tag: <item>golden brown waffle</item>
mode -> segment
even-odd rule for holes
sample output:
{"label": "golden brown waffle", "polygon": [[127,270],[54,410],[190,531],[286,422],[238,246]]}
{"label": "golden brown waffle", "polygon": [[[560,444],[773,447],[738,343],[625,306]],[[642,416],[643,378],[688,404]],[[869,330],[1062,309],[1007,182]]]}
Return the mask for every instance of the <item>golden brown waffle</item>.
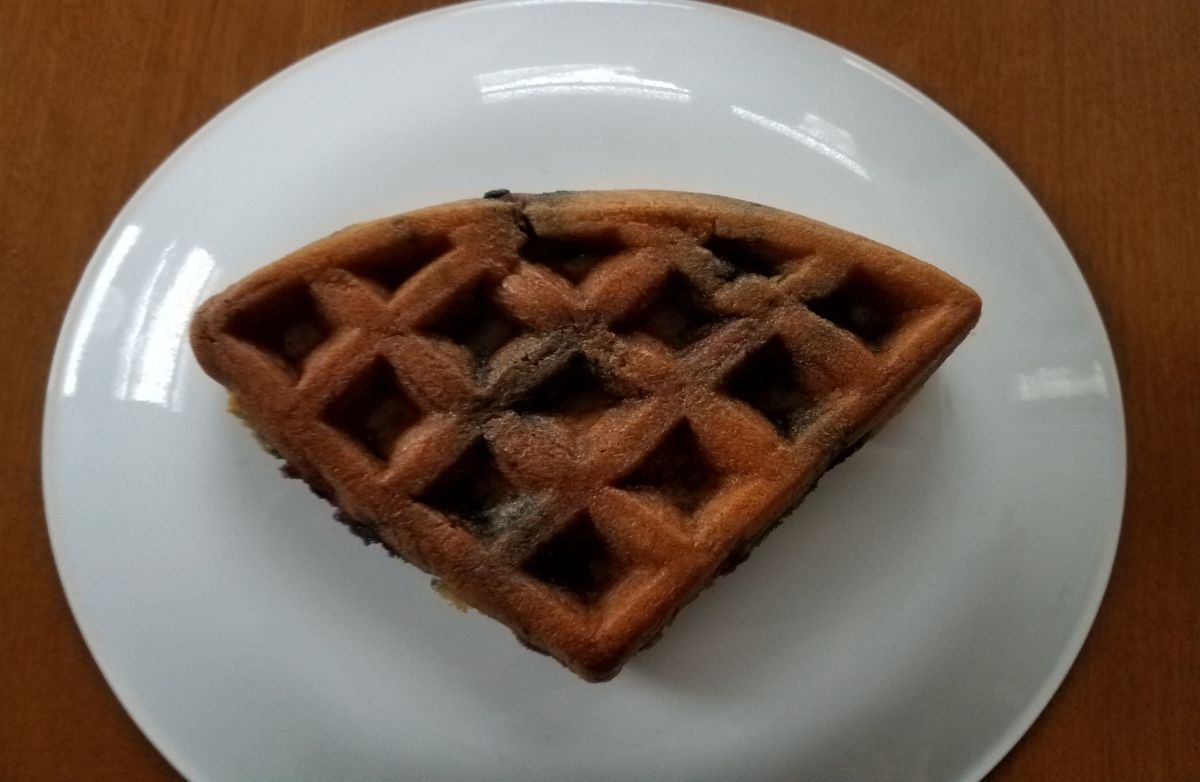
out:
{"label": "golden brown waffle", "polygon": [[507,624],[526,645],[548,652],[587,680],[608,679],[714,577],[737,562],[837,459],[879,426],[947,356],[978,319],[980,301],[972,290],[933,267],[861,237],[776,209],[713,196],[655,191],[557,193],[518,197],[499,190],[485,198],[449,204],[347,228],[258,271],[205,303],[192,322],[192,344],[204,369],[229,389],[246,420],[315,490],[336,504],[354,531],[433,574],[464,601]]}

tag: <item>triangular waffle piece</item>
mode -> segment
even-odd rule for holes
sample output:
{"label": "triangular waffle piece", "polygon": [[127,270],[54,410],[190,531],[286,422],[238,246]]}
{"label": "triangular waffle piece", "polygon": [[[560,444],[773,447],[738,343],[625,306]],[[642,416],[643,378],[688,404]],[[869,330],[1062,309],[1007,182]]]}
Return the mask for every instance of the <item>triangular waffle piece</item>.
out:
{"label": "triangular waffle piece", "polygon": [[605,680],[659,633],[685,603],[742,557],[832,464],[880,426],[960,342],[979,317],[980,301],[972,290],[932,266],[860,237],[790,213],[715,196],[649,191],[557,193],[524,197],[497,190],[487,197],[434,207],[345,229],[262,269],[206,302],[192,322],[192,344],[203,369],[227,387],[247,423],[361,535],[431,573],[454,595],[509,626],[525,644],[549,653],[587,680]]}

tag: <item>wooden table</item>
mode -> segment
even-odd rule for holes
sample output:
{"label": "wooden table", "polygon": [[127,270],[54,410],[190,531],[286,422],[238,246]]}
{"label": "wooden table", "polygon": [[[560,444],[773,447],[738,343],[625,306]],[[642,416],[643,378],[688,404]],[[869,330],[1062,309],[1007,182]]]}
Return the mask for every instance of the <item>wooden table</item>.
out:
{"label": "wooden table", "polygon": [[[1122,539],[1109,591],[1087,644],[1061,690],[1035,726],[993,774],[995,780],[1200,780],[1200,289],[1200,5],[1192,0],[1086,0],[1007,2],[854,0],[850,2],[742,0],[736,4],[801,27],[867,57],[919,88],[981,135],[1023,179],[1060,229],[1090,283],[1113,340],[1129,417],[1129,491]],[[0,330],[5,380],[0,409],[4,445],[0,470],[0,779],[147,780],[178,778],[127,717],[96,668],[68,611],[49,551],[39,485],[39,436],[44,386],[59,323],[77,278],[116,211],[169,152],[223,107],[274,72],[337,39],[440,3],[427,0],[198,2],[167,0],[5,0],[0,7],[0,265]]]}

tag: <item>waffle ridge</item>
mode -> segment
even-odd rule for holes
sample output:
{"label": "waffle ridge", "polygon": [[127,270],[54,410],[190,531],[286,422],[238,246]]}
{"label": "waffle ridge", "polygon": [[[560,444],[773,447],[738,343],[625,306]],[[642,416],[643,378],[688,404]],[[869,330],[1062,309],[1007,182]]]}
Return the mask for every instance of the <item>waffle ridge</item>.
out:
{"label": "waffle ridge", "polygon": [[964,338],[979,316],[980,300],[968,287],[928,264],[845,231],[781,210],[715,196],[661,191],[605,191],[518,195],[498,192],[350,227],[259,270],[206,302],[192,321],[192,346],[204,370],[227,387],[248,423],[302,477],[328,496],[354,531],[429,572],[465,601],[509,626],[524,644],[548,653],[587,680],[605,680],[660,633],[678,610],[759,540],[842,453],[878,428]]}

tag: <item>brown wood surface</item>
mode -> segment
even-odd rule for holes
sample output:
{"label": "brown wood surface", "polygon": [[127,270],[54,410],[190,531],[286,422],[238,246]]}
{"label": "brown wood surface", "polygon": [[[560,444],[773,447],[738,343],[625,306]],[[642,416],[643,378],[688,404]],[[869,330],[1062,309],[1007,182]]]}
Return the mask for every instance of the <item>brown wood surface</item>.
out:
{"label": "brown wood surface", "polygon": [[[1106,601],[1078,662],[1042,717],[993,775],[994,780],[1200,780],[1200,291],[1200,5],[1193,0],[1030,0],[1022,2],[936,0],[742,1],[736,4],[801,27],[867,57],[921,89],[980,134],[1023,179],[1060,229],[1091,285],[1113,340],[1124,389],[1129,435],[1129,490],[1121,544]],[[84,1],[0,0],[0,341],[4,379],[0,411],[0,780],[149,780],[178,778],[125,714],[92,661],[65,603],[48,546],[39,483],[39,439],[44,386],[59,323],[77,278],[115,212],[168,153],[215,113],[265,78],[327,43],[440,3],[423,0]]]}

